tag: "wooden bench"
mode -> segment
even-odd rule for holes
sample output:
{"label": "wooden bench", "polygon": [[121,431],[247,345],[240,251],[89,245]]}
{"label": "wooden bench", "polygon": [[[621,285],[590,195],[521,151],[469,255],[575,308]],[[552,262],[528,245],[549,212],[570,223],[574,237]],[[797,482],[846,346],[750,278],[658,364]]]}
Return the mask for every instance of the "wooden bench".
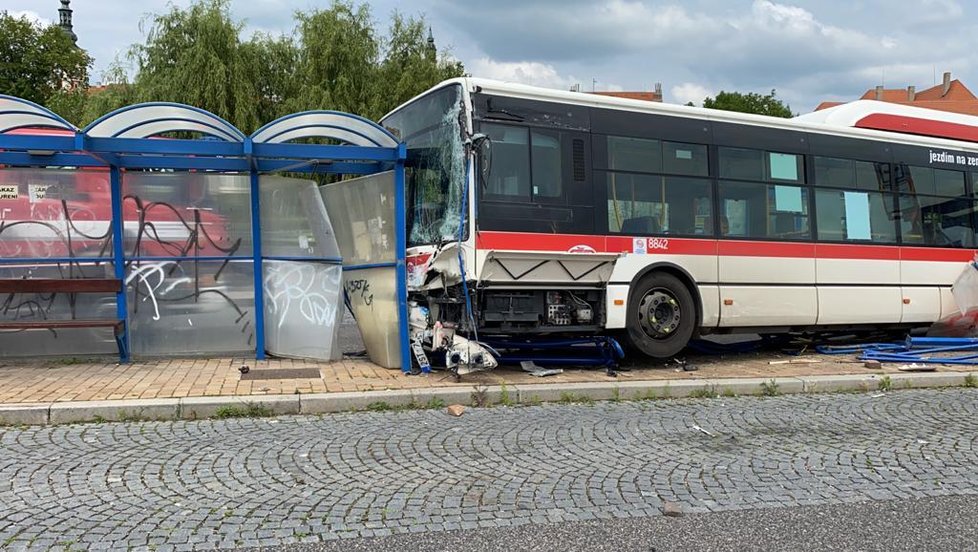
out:
{"label": "wooden bench", "polygon": [[[90,293],[121,293],[123,284],[120,279],[104,278],[62,279],[35,279],[0,279],[0,295],[27,294],[67,294]],[[72,311],[72,319],[46,319],[0,320],[0,330],[13,330],[46,329],[53,331],[68,328],[112,328],[119,349],[120,357],[124,361],[128,360],[125,321],[117,319],[81,319],[75,318],[73,298],[71,299]]]}

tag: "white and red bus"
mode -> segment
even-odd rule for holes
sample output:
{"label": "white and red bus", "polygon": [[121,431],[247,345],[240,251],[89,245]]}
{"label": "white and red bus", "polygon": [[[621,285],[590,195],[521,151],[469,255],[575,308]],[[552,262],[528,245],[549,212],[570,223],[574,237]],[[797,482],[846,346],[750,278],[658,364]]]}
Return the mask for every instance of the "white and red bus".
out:
{"label": "white and red bus", "polygon": [[408,145],[407,228],[409,286],[414,334],[436,350],[452,346],[454,336],[619,333],[634,350],[659,359],[677,354],[694,335],[727,332],[780,332],[824,329],[908,328],[926,326],[956,311],[950,285],[975,255],[978,189],[978,118],[873,102],[859,102],[789,120],[464,78],[444,82],[393,111],[381,121]]}

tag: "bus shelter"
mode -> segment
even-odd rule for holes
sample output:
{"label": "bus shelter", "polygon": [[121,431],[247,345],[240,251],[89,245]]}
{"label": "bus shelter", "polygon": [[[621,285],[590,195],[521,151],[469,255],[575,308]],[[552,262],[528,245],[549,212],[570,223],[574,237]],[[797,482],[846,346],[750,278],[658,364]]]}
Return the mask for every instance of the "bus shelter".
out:
{"label": "bus shelter", "polygon": [[[406,294],[404,179],[405,148],[387,130],[361,117],[339,112],[315,111],[292,114],[267,124],[249,136],[214,114],[178,103],[144,103],[116,110],[80,130],[46,108],[18,98],[0,95],[0,305],[0,355],[105,353],[117,348],[123,362],[135,356],[239,354],[252,351],[258,360],[267,355],[323,359],[338,358],[335,335],[343,314],[343,297],[356,317],[373,362],[410,371]],[[320,187],[319,174],[354,176]]]}

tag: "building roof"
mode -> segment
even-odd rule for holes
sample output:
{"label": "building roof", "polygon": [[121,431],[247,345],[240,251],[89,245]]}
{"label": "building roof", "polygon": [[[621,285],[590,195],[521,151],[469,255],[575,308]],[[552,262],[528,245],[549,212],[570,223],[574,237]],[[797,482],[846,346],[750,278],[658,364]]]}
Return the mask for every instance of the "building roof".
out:
{"label": "building roof", "polygon": [[618,92],[612,91],[598,91],[592,93],[599,95],[631,99],[647,101],[662,102],[662,96],[661,92],[655,92],[651,91],[645,92],[634,92],[622,91]]}
{"label": "building roof", "polygon": [[[943,82],[934,86],[917,92],[914,87],[886,89],[880,86],[866,91],[859,99],[864,100],[873,100],[896,104],[911,106],[969,115],[978,115],[978,98],[958,79],[951,79],[949,72],[944,74]],[[845,104],[846,102],[829,101],[820,103],[816,108],[815,112]]]}

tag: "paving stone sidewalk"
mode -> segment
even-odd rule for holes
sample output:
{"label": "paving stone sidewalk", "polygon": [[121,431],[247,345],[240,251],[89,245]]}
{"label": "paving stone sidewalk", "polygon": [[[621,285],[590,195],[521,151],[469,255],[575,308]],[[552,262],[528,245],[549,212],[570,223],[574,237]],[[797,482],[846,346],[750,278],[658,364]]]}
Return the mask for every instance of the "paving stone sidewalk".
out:
{"label": "paving stone sidewalk", "polygon": [[[688,358],[699,369],[685,373],[674,363],[641,365],[610,379],[603,369],[566,369],[563,374],[543,378],[532,376],[516,368],[502,366],[491,372],[463,376],[461,383],[442,371],[419,377],[404,375],[398,370],[387,370],[358,357],[323,363],[286,359],[256,360],[252,358],[205,358],[144,360],[122,365],[111,359],[101,360],[71,359],[43,360],[0,359],[0,404],[36,403],[219,396],[247,396],[458,387],[470,388],[475,385],[516,385],[673,380],[677,379],[762,378],[820,375],[897,373],[895,365],[885,365],[882,370],[869,370],[852,357],[812,355],[797,357],[771,353],[750,353],[728,356],[705,356]],[[258,372],[271,379],[243,379],[238,369],[247,365],[254,376]],[[292,378],[295,369],[311,369],[318,377]],[[972,367],[942,367],[940,371],[970,372]],[[283,374],[282,378],[274,377],[275,370]],[[798,363],[801,358],[815,363]]]}

